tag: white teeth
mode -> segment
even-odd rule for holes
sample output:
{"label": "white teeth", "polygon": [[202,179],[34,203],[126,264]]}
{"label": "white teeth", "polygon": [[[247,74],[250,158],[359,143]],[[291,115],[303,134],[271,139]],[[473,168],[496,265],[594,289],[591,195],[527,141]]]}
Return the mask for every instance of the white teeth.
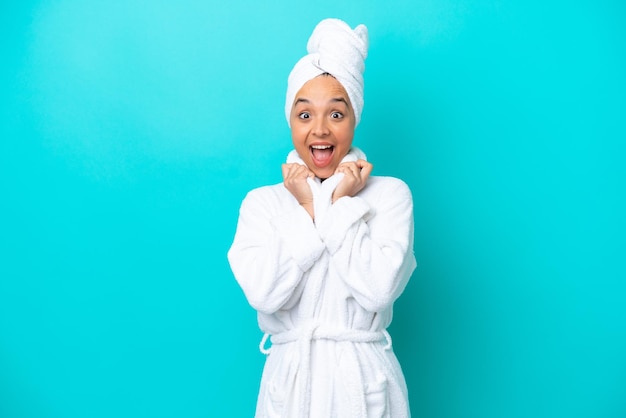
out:
{"label": "white teeth", "polygon": [[330,145],[312,145],[311,148],[318,149],[320,150],[332,148],[332,146]]}

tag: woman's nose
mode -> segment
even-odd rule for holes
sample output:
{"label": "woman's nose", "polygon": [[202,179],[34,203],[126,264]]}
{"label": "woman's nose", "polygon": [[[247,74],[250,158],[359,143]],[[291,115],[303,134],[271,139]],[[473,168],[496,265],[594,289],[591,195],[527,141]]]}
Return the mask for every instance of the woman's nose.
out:
{"label": "woman's nose", "polygon": [[313,133],[318,136],[325,136],[329,134],[329,130],[328,128],[327,121],[323,118],[318,118],[315,122],[314,126]]}

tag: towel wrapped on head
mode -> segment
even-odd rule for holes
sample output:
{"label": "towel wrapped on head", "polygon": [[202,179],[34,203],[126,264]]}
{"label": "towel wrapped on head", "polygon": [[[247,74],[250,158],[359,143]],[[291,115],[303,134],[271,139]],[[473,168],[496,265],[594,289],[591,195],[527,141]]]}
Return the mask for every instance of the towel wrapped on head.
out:
{"label": "towel wrapped on head", "polygon": [[368,32],[365,25],[358,25],[354,30],[346,23],[338,19],[324,19],[316,26],[308,42],[307,47],[308,54],[298,61],[289,75],[285,107],[286,118],[289,124],[291,111],[296,94],[306,82],[324,73],[329,73],[340,82],[348,94],[355,116],[356,126],[359,123],[364,102],[363,95],[363,75],[368,49]]}

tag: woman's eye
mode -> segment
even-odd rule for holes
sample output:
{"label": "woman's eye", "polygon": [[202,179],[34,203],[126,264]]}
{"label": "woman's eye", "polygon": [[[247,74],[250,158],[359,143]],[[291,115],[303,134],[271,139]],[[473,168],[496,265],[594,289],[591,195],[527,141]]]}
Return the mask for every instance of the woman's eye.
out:
{"label": "woman's eye", "polygon": [[343,114],[339,112],[332,112],[331,114],[331,118],[335,119],[339,119],[343,118]]}
{"label": "woman's eye", "polygon": [[301,119],[308,119],[310,118],[310,114],[307,112],[303,112],[298,115],[298,117]]}

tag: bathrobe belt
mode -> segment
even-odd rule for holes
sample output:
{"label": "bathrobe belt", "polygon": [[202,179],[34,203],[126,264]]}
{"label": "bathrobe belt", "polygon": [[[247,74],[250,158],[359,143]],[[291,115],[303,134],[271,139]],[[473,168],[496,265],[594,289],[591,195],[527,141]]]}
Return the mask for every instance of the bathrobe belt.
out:
{"label": "bathrobe belt", "polygon": [[[299,406],[300,412],[299,417],[305,417],[309,416],[311,397],[310,393],[311,379],[311,345],[314,340],[330,340],[338,342],[369,343],[386,341],[385,350],[391,349],[392,340],[387,330],[375,331],[330,328],[322,325],[313,324],[282,332],[271,336],[272,345],[278,345],[290,343],[298,343],[301,363],[300,370],[302,378],[298,388],[301,401]],[[342,368],[347,370],[347,378],[355,383],[347,385],[350,395],[351,403],[350,407],[353,412],[353,416],[367,417],[367,408],[362,375],[355,351],[352,356],[347,356],[346,361],[341,363]],[[271,348],[264,348],[271,334],[265,333],[259,346],[261,352],[267,355],[271,353]],[[355,350],[351,344],[350,349]]]}

